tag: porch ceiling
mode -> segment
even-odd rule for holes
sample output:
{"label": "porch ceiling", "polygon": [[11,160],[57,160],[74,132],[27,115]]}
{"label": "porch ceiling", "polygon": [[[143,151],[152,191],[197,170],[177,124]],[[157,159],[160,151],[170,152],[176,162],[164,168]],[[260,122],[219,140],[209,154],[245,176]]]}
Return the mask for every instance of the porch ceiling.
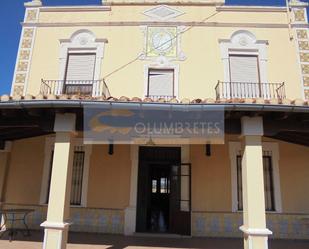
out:
{"label": "porch ceiling", "polygon": [[225,132],[228,134],[241,134],[241,126],[240,121],[242,116],[262,116],[264,121],[264,130],[265,136],[293,143],[309,146],[309,106],[305,105],[263,104],[229,103],[162,103],[132,102],[100,101],[78,100],[21,100],[17,101],[16,100],[0,101],[0,142],[38,136],[53,133],[53,129],[55,113],[63,113],[68,112],[77,114],[77,119],[76,130],[83,131],[83,109],[85,105],[93,105],[97,108],[104,107],[112,108],[114,105],[121,108],[131,109],[131,107],[138,108],[149,105],[155,105],[160,108],[166,109],[173,105],[182,106],[188,110],[199,107],[214,106],[223,107],[225,111]]}

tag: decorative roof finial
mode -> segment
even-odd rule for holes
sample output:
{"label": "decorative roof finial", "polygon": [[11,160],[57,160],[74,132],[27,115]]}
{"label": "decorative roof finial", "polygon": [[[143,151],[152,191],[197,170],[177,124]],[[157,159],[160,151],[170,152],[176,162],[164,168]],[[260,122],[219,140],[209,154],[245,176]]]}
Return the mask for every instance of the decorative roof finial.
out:
{"label": "decorative roof finial", "polygon": [[23,5],[26,7],[38,7],[42,6],[42,1],[40,0],[32,0],[31,2],[27,2]]}

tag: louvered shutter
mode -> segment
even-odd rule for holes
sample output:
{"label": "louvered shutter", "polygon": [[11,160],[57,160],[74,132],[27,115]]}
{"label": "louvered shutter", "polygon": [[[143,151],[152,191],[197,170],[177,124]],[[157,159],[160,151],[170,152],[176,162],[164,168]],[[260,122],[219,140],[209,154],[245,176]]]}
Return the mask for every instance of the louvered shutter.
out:
{"label": "louvered shutter", "polygon": [[92,80],[94,79],[95,61],[95,54],[69,54],[68,58],[68,62],[66,76],[66,80],[68,81],[72,80],[73,81],[81,81]]}
{"label": "louvered shutter", "polygon": [[230,76],[231,82],[240,82],[253,83],[257,83],[260,81],[259,80],[258,60],[257,56],[242,56],[230,55]]}
{"label": "louvered shutter", "polygon": [[150,70],[149,73],[148,95],[153,96],[173,96],[174,94],[174,89],[173,91],[174,85],[174,70]]}

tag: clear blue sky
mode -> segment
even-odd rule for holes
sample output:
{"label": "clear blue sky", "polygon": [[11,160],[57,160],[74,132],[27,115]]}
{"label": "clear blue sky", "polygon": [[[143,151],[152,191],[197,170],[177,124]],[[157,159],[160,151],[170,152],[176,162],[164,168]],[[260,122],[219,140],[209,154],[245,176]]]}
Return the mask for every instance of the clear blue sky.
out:
{"label": "clear blue sky", "polygon": [[[13,75],[21,28],[20,23],[23,19],[24,12],[24,8],[23,3],[29,0],[1,0],[0,17],[0,22],[2,25],[1,29],[0,50],[1,54],[0,61],[0,95],[4,93],[9,93],[11,85]],[[237,5],[275,5],[280,6],[285,5],[285,0],[226,0],[226,4]],[[44,5],[93,5],[100,4],[102,0],[43,0]]]}

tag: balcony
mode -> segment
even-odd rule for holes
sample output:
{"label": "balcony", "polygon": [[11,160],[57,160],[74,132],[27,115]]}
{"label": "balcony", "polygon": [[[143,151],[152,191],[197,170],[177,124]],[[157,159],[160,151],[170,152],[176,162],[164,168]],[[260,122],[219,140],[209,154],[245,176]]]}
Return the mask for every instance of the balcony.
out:
{"label": "balcony", "polygon": [[282,99],[286,98],[285,91],[285,83],[262,83],[240,82],[224,82],[218,81],[218,82],[215,88],[216,94],[216,98],[217,100],[221,98],[227,99],[240,98],[253,98],[274,99]]}
{"label": "balcony", "polygon": [[165,101],[169,101],[174,98],[176,98],[176,96],[168,95],[147,95],[144,97],[149,98],[150,98],[154,101],[158,101],[160,99],[164,99]]}
{"label": "balcony", "polygon": [[79,80],[81,81],[75,80],[43,80],[42,78],[41,83],[40,93],[44,95],[54,94],[58,96],[64,94],[70,95],[93,96],[93,97],[102,96],[107,98],[110,97],[110,93],[106,84],[103,80]]}

